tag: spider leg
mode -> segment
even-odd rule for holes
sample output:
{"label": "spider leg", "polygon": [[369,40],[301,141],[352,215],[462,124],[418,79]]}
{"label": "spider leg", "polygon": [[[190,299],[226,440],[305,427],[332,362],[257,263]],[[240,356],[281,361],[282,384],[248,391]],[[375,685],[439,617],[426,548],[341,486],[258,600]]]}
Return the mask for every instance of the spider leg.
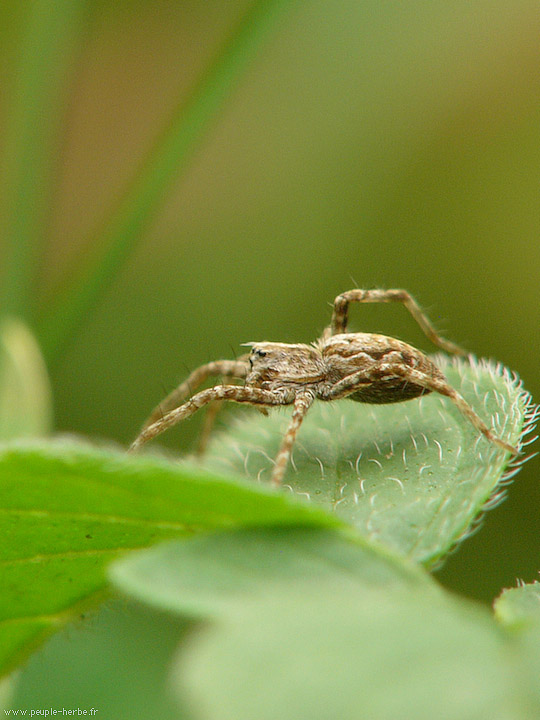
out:
{"label": "spider leg", "polygon": [[395,363],[381,363],[347,376],[330,388],[324,398],[326,400],[334,400],[346,397],[363,387],[378,383],[385,377],[400,377],[429,391],[436,392],[451,399],[456,406],[467,420],[492,443],[515,456],[519,451],[513,446],[498,437],[492,432],[464,398],[444,378],[437,378],[418,370]]}
{"label": "spider leg", "polygon": [[196,448],[196,455],[201,458],[205,452],[217,418],[223,405],[223,400],[215,400],[209,404],[205,413],[201,431],[198,440]]}
{"label": "spider leg", "polygon": [[334,307],[330,330],[331,335],[347,332],[348,310],[350,302],[367,303],[383,303],[398,302],[404,305],[430,340],[444,351],[455,354],[465,354],[464,350],[457,345],[445,339],[438,334],[426,315],[414,299],[407,291],[400,289],[383,290],[379,289],[371,290],[354,289],[338,295],[334,302]]}
{"label": "spider leg", "polygon": [[314,395],[311,393],[303,392],[297,394],[294,400],[294,408],[290,422],[277,455],[271,478],[271,481],[274,486],[280,486],[291,455],[292,449],[299,429],[303,420],[314,400]]}
{"label": "spider leg", "polygon": [[290,404],[295,399],[289,391],[280,392],[263,390],[258,388],[232,385],[219,385],[199,392],[182,405],[170,411],[143,429],[129,448],[129,452],[134,452],[146,443],[181,421],[188,418],[205,405],[217,400],[227,400],[246,404],[269,406]]}
{"label": "spider leg", "polygon": [[249,356],[245,354],[236,360],[220,360],[211,362],[201,366],[192,372],[189,377],[163,399],[154,409],[142,426],[141,432],[161,418],[171,410],[182,404],[209,376],[221,376],[231,378],[245,379],[250,369],[247,360]]}

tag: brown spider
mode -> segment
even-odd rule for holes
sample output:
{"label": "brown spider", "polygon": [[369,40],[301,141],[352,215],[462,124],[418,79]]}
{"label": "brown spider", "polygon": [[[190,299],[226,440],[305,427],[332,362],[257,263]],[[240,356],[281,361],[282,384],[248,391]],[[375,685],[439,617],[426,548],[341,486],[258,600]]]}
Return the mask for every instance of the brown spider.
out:
{"label": "brown spider", "polygon": [[[349,302],[400,302],[407,308],[429,339],[440,348],[450,353],[465,354],[461,348],[439,336],[414,299],[404,290],[369,290],[353,289],[335,298],[331,325],[313,345],[266,342],[246,343],[252,348],[250,353],[235,360],[218,360],[199,367],[154,410],[131,446],[133,451],[209,403],[226,400],[258,406],[264,412],[270,406],[293,405],[292,417],[275,460],[271,481],[276,487],[281,484],[300,425],[314,400],[330,401],[346,398],[361,402],[378,404],[402,402],[434,391],[450,398],[474,427],[496,446],[514,455],[519,452],[516,448],[494,435],[462,396],[451,386],[438,368],[419,350],[394,338],[376,334],[346,333]],[[199,392],[185,402],[194,389],[210,376],[221,376],[245,380],[245,385],[221,384]]]}

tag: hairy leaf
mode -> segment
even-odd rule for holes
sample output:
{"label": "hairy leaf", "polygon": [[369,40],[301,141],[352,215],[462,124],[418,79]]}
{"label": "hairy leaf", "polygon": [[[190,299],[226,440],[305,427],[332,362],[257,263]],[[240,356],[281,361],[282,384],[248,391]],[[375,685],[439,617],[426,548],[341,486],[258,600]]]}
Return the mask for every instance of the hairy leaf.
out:
{"label": "hairy leaf", "polygon": [[504,590],[495,603],[495,613],[497,618],[505,625],[511,628],[523,628],[535,626],[540,630],[540,582],[535,582],[531,584],[520,584],[518,587]]}
{"label": "hairy leaf", "polygon": [[540,583],[535,582],[530,584],[521,584],[514,588],[504,590],[496,601],[494,606],[496,618],[513,633],[514,649],[516,656],[521,662],[520,674],[527,680],[531,690],[531,696],[540,708]]}
{"label": "hairy leaf", "polygon": [[[488,503],[494,504],[500,497],[501,483],[510,458],[479,434],[447,398],[432,393],[420,399],[392,405],[373,406],[345,400],[334,403],[318,403],[309,412],[300,430],[284,484],[287,491],[307,498],[315,505],[325,507],[356,526],[362,534],[416,560],[430,565],[445,555],[471,528]],[[484,361],[450,361],[441,355],[437,361],[449,380],[498,435],[516,445],[532,423],[530,398],[522,389],[520,383],[503,368]],[[268,480],[278,448],[288,422],[288,410],[282,410],[266,418],[246,412],[212,442],[205,463],[211,469],[239,473],[263,483]]]}

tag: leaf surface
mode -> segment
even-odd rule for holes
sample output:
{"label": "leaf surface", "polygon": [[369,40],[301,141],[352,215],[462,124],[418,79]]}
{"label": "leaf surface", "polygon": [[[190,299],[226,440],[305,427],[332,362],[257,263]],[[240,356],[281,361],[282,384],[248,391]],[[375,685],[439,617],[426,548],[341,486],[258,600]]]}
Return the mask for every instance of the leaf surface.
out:
{"label": "leaf surface", "polygon": [[188,642],[180,647],[171,678],[179,699],[189,698],[196,717],[212,720],[275,720],[326,720],[333,717],[383,719],[394,717],[457,720],[506,720],[539,717],[526,683],[515,670],[513,651],[487,610],[447,598],[420,568],[386,556],[369,544],[351,544],[330,530],[277,529],[236,531],[169,543],[137,553],[112,565],[112,579],[124,592],[157,608],[212,620],[190,634]]}
{"label": "leaf surface", "polygon": [[90,599],[107,586],[105,565],[120,553],[148,546],[164,539],[211,529],[255,525],[290,524],[339,525],[340,521],[313,508],[262,487],[235,482],[151,456],[133,457],[115,451],[98,449],[71,441],[43,442],[28,441],[5,445],[0,448],[0,559],[1,582],[0,603],[0,668],[5,670],[26,654],[34,644],[68,620]]}
{"label": "leaf surface", "polygon": [[[361,533],[416,561],[429,565],[439,560],[468,533],[490,500],[495,504],[509,463],[509,454],[501,451],[479,434],[448,399],[432,393],[419,399],[391,405],[373,406],[346,400],[333,403],[315,403],[301,427],[284,483],[289,492],[308,498],[313,504],[330,510],[357,527]],[[452,384],[501,438],[515,445],[530,427],[533,412],[529,397],[516,379],[502,367],[483,361],[452,361],[438,355],[437,362]],[[288,423],[289,411],[285,409],[266,418],[246,412],[210,444],[206,467],[246,475],[263,483],[268,480],[279,445]]]}

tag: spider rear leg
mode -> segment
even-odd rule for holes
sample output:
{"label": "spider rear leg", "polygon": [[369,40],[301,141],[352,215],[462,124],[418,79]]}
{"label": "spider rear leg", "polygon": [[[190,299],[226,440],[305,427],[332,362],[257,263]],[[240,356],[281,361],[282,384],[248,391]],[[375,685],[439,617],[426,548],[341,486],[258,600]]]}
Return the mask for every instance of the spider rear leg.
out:
{"label": "spider rear leg", "polygon": [[415,300],[407,291],[400,289],[383,290],[379,289],[371,290],[354,289],[338,295],[334,302],[334,309],[329,333],[333,335],[347,332],[348,314],[349,304],[353,302],[364,303],[383,303],[398,302],[404,305],[429,339],[444,351],[454,354],[466,354],[465,350],[452,342],[445,339],[439,335],[426,315]]}
{"label": "spider rear leg", "polygon": [[482,434],[492,443],[501,449],[514,455],[518,455],[518,449],[511,445],[494,434],[466,401],[447,381],[442,374],[438,377],[398,363],[382,363],[359,371],[348,376],[332,386],[323,399],[328,400],[335,400],[346,397],[366,387],[384,383],[385,378],[401,377],[405,381],[423,387],[428,391],[438,393],[449,398],[476,430]]}

